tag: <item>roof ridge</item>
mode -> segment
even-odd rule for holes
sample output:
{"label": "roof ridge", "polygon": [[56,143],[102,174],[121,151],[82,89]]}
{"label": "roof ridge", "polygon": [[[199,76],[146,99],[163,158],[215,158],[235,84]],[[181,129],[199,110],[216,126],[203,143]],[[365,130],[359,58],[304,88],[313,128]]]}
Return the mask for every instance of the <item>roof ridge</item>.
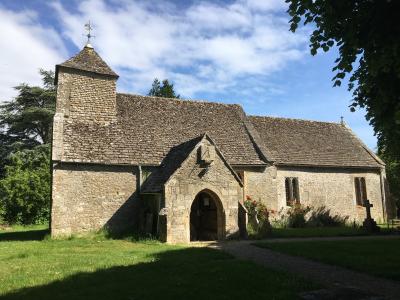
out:
{"label": "roof ridge", "polygon": [[267,150],[263,143],[258,131],[256,130],[251,122],[251,121],[246,114],[243,109],[237,112],[239,117],[239,118],[245,128],[248,135],[255,149],[263,160],[266,162],[273,162],[273,158],[272,160],[273,155]]}
{"label": "roof ridge", "polygon": [[202,103],[211,104],[216,104],[218,105],[231,107],[234,106],[242,108],[241,104],[235,103],[227,103],[202,99],[192,99],[172,98],[162,97],[143,95],[117,92],[117,95],[132,96],[136,97],[149,98],[156,100],[168,101],[172,101],[186,103],[193,103],[198,104]]}
{"label": "roof ridge", "polygon": [[297,121],[314,123],[318,123],[331,124],[343,126],[342,125],[340,122],[326,121],[313,120],[296,118],[281,117],[267,116],[249,115],[247,116],[250,118],[256,118],[271,119],[275,119],[293,121]]}

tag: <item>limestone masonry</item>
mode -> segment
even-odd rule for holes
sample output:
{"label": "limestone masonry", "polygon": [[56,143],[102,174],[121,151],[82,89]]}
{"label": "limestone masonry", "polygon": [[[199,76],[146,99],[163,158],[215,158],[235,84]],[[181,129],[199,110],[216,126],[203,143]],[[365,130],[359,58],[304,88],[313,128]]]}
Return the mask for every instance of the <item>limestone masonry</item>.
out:
{"label": "limestone masonry", "polygon": [[65,236],[103,229],[113,232],[140,231],[159,235],[162,240],[172,243],[229,238],[245,234],[246,218],[243,203],[246,198],[263,201],[274,213],[286,209],[292,200],[315,207],[323,207],[359,223],[365,218],[365,210],[361,205],[360,198],[367,198],[373,205],[370,213],[379,222],[393,216],[393,206],[389,198],[384,163],[360,141],[346,124],[265,117],[247,116],[240,105],[150,97],[116,93],[117,75],[101,58],[92,47],[85,46],[81,52],[62,64],[56,66],[57,104],[54,118],[52,158],[53,170],[51,228],[52,236]]}

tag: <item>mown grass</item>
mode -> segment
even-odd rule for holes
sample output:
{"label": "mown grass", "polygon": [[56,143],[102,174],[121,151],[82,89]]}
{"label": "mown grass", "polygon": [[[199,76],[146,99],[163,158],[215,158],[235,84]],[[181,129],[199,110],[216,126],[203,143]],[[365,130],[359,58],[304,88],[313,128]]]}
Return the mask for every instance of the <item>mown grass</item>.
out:
{"label": "mown grass", "polygon": [[0,229],[0,241],[19,241],[38,240],[42,240],[49,235],[49,229],[47,223],[42,225],[32,225],[28,226],[18,225],[14,225],[5,229]]}
{"label": "mown grass", "polygon": [[343,226],[339,227],[316,227],[294,228],[273,228],[271,234],[271,238],[284,238],[317,237],[323,237],[346,236],[351,236],[368,235],[368,233],[360,228],[354,227],[348,227]]}
{"label": "mown grass", "polygon": [[292,255],[305,257],[314,260],[330,264],[348,268],[378,276],[396,280],[400,280],[400,237],[392,239],[369,239],[357,240],[335,241],[317,241],[287,242],[273,243],[263,242],[255,243],[255,245],[277,251]]}
{"label": "mown grass", "polygon": [[[315,285],[296,276],[270,270],[246,261],[239,260],[220,251],[206,248],[192,248],[181,245],[168,245],[153,241],[133,242],[129,240],[115,240],[107,239],[102,235],[94,235],[89,238],[74,238],[67,240],[52,240],[48,238],[41,240],[34,234],[29,241],[27,237],[32,230],[27,233],[22,241],[0,241],[0,299],[176,299],[202,299],[206,298],[231,299],[296,299],[299,292],[316,288]],[[3,234],[11,234],[7,232],[0,232],[0,239]]]}
{"label": "mown grass", "polygon": [[248,228],[249,238],[256,240],[274,238],[300,238],[323,237],[332,237],[355,236],[382,235],[392,234],[398,232],[395,228],[390,228],[386,225],[382,225],[379,232],[375,233],[371,233],[366,231],[361,227],[344,226],[328,227],[313,227],[291,228],[272,227],[270,232],[265,235],[260,235],[253,231],[250,227]]}
{"label": "mown grass", "polygon": [[48,224],[39,224],[35,225],[16,225],[6,226],[4,225],[0,226],[0,233],[11,232],[23,232],[35,230],[48,230],[49,227]]}

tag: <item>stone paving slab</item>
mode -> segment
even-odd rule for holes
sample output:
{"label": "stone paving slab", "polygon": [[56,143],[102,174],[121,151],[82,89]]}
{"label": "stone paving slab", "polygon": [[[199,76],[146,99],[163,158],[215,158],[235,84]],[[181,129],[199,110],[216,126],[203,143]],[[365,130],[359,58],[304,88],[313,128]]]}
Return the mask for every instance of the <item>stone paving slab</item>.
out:
{"label": "stone paving slab", "polygon": [[[304,299],[393,299],[400,300],[400,283],[392,280],[374,277],[366,274],[346,269],[338,266],[328,265],[303,258],[288,255],[280,253],[267,249],[257,247],[251,244],[254,241],[231,241],[229,242],[211,243],[207,244],[209,247],[222,250],[233,255],[238,258],[252,261],[268,268],[294,273],[308,279],[321,284],[327,288],[328,292],[328,296],[324,298],[320,295],[315,297],[303,298]],[[345,290],[352,291],[359,290],[361,298],[351,297],[350,291],[346,296],[335,293],[335,289],[341,291]],[[292,241],[292,239],[284,239],[287,241]],[[339,238],[343,240],[349,238]],[[323,238],[325,241],[329,238]]]}

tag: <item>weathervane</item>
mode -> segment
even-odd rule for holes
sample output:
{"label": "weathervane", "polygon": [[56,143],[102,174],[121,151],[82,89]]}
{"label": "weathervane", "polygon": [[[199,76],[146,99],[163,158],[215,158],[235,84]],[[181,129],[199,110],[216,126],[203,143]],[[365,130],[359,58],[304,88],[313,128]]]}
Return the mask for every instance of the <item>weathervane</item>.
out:
{"label": "weathervane", "polygon": [[91,33],[93,29],[92,24],[91,26],[90,20],[84,25],[86,32],[87,30],[86,38],[87,36],[87,42],[86,46],[88,47],[92,47],[90,43],[91,41],[90,39],[95,36],[91,34]]}

